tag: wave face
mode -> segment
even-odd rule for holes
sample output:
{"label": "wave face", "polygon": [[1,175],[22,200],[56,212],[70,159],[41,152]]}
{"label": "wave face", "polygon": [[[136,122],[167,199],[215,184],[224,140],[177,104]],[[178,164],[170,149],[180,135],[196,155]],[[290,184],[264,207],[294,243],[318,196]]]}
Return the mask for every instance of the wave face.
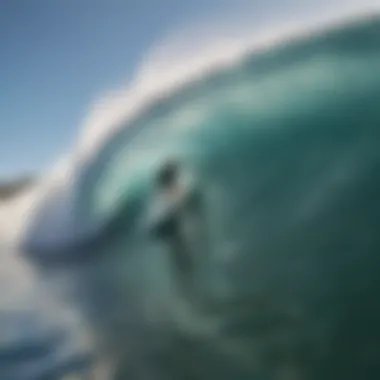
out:
{"label": "wave face", "polygon": [[[81,168],[67,194],[64,209],[70,211],[65,219],[57,218],[54,200],[46,199],[23,241],[25,255],[45,270],[65,272],[75,291],[76,301],[98,332],[100,342],[118,361],[119,378],[190,379],[374,379],[380,376],[380,306],[377,300],[380,289],[379,269],[380,159],[380,18],[373,17],[248,55],[229,67],[213,71],[147,106],[109,138],[86,165]],[[195,212],[181,214],[176,221],[190,226],[180,251],[189,253],[195,269],[186,287],[173,261],[177,249],[168,236],[157,237],[151,233],[149,215],[156,195],[155,180],[160,169],[169,159],[180,163],[180,173],[188,181],[184,191],[196,190],[202,200]]]}

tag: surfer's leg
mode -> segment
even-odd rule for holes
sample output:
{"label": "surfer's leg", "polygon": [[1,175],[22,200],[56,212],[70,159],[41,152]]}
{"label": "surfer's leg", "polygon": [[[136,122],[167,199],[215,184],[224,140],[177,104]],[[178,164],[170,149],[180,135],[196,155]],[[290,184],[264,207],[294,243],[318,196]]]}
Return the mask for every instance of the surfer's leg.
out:
{"label": "surfer's leg", "polygon": [[170,258],[176,283],[182,288],[190,286],[193,278],[194,272],[194,267],[192,258],[185,241],[180,235],[179,232],[170,238],[169,246],[170,248]]}

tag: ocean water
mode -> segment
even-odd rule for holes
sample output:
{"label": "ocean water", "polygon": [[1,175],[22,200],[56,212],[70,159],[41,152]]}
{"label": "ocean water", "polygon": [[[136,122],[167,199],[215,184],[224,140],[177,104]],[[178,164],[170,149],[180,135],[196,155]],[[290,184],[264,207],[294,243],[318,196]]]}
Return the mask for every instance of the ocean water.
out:
{"label": "ocean water", "polygon": [[[84,162],[76,167],[68,183],[45,193],[19,237],[16,254],[37,277],[30,275],[27,295],[15,306],[0,310],[1,330],[10,334],[0,345],[0,379],[61,379],[64,375],[91,367],[92,356],[100,354],[114,370],[103,376],[107,379],[335,379],[376,379],[379,374],[380,341],[378,293],[380,289],[378,247],[380,164],[380,18],[375,15],[250,53],[223,68],[216,68],[164,96],[155,99],[119,125]],[[203,200],[199,209],[182,217],[191,228],[185,237],[185,249],[191,256],[196,270],[185,286],[173,265],[171,242],[151,235],[149,215],[157,195],[153,180],[167,160],[179,161],[185,192],[197,191]],[[83,320],[97,343],[84,346],[77,332],[83,329]],[[62,301],[46,307],[44,287]],[[68,304],[75,315],[60,321]]]}

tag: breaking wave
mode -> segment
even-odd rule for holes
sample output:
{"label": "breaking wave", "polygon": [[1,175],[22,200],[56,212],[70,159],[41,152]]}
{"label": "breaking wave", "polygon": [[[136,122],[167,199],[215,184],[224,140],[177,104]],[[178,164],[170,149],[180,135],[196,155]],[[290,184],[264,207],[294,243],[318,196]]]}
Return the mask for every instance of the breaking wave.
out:
{"label": "breaking wave", "polygon": [[[247,100],[255,96],[250,84],[244,81],[244,76],[250,69],[250,63],[257,58],[255,69],[257,77],[266,70],[265,54],[272,51],[269,47],[277,46],[281,49],[281,41],[303,39],[307,34],[310,38],[328,25],[341,25],[335,23],[342,18],[341,8],[337,15],[330,13],[320,16],[320,20],[304,19],[258,34],[252,38],[245,36],[222,42],[208,41],[214,48],[208,54],[200,52],[192,63],[187,58],[184,65],[175,64],[176,56],[170,63],[169,54],[164,60],[162,51],[158,50],[149,57],[130,87],[99,102],[86,121],[77,147],[35,186],[15,200],[2,206],[0,213],[2,251],[0,255],[1,268],[21,268],[8,281],[15,284],[20,276],[25,280],[25,286],[20,292],[25,294],[26,289],[36,289],[33,294],[24,295],[16,306],[8,303],[6,308],[0,307],[0,329],[19,319],[19,326],[28,325],[30,308],[33,315],[39,312],[27,306],[40,290],[39,280],[20,260],[17,250],[19,242],[24,239],[26,230],[35,244],[56,246],[72,239],[74,235],[92,233],[101,226],[89,222],[95,214],[81,220],[74,211],[94,186],[94,180],[110,153],[126,142],[132,134],[141,132],[140,125],[147,124],[164,110],[170,117],[166,119],[182,131],[206,118],[211,121],[213,112],[226,100],[244,108]],[[54,375],[65,370],[65,363],[79,369],[89,359],[78,354],[73,360],[71,353],[62,355],[59,348],[66,347],[66,335],[53,328],[47,332],[31,325],[36,335],[18,328],[24,335],[15,334],[8,339],[0,342],[0,376],[5,379],[12,373],[12,379],[22,379],[24,369],[17,365],[17,373],[4,371],[16,371],[15,366],[9,359],[9,353],[15,352],[28,358],[31,353],[23,348],[23,343],[31,339],[39,347],[57,347],[58,353],[45,358],[43,354],[36,359],[39,364],[38,370],[27,360],[25,371],[35,370],[37,380],[39,369]],[[265,83],[274,101],[287,96],[281,92],[281,83],[296,77],[300,86],[311,81],[316,85],[332,81],[330,85],[334,86],[334,77],[324,78],[326,66],[314,67],[312,72],[299,73],[291,70],[283,77],[272,79],[273,85]],[[188,95],[194,91],[201,95],[203,90],[211,91],[229,80],[239,85],[229,87],[231,93],[222,92],[214,96],[212,104],[206,101],[198,105],[187,104]],[[165,145],[150,157],[137,155],[136,161],[128,163],[137,170],[148,166],[169,147]],[[108,194],[99,212],[102,220],[104,209],[109,213],[117,206],[107,203],[107,199],[115,200],[114,194]],[[22,318],[9,317],[1,320],[4,309],[20,311]],[[355,61],[353,66],[343,68],[349,76],[358,70]],[[257,100],[256,111],[265,112],[266,105]],[[291,58],[295,51],[291,50],[281,56],[284,61]],[[350,14],[364,8],[363,4],[350,10]],[[169,122],[159,133],[172,130]],[[331,62],[333,72],[342,69],[339,62],[337,67]],[[160,61],[162,66],[172,67],[165,74],[160,67]],[[317,45],[312,44],[305,49],[319,49]],[[284,108],[290,104],[278,102]],[[339,83],[343,92],[345,84]],[[368,60],[367,68],[373,68]],[[328,45],[332,41],[322,41]]]}

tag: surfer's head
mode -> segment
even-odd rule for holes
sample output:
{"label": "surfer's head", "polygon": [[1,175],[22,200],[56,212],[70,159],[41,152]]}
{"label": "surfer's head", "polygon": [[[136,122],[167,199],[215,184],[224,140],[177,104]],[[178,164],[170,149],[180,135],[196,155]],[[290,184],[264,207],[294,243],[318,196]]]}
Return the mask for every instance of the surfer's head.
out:
{"label": "surfer's head", "polygon": [[180,171],[179,165],[176,161],[172,160],[165,162],[159,170],[158,173],[156,182],[158,187],[163,189],[167,189],[172,187],[175,186],[178,180],[179,176],[179,169]]}

